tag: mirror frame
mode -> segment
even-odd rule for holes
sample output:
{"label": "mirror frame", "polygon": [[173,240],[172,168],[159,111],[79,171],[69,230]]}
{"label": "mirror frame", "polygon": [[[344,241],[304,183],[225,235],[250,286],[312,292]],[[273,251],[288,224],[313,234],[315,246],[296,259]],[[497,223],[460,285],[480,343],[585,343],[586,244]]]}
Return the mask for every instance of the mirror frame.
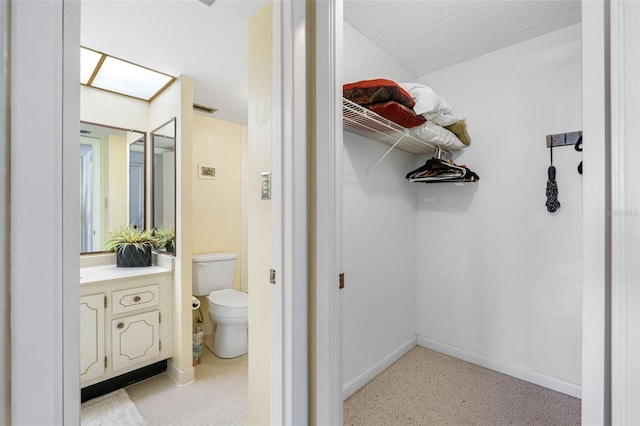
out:
{"label": "mirror frame", "polygon": [[[145,153],[144,158],[144,170],[143,172],[145,181],[143,187],[143,228],[147,229],[148,222],[147,218],[148,204],[147,200],[148,192],[148,186],[146,183],[148,167],[148,157],[146,152],[148,148],[148,133],[144,131],[110,125],[84,120],[80,120],[80,125],[85,124],[95,126],[99,126],[104,128],[127,132],[134,132],[142,135]],[[95,250],[86,252],[81,251],[80,255],[86,255],[107,253],[111,253],[106,250]],[[129,210],[126,212],[127,222],[130,215]],[[126,190],[129,198],[130,186],[126,188]],[[126,167],[130,167],[129,163]],[[127,199],[127,206],[129,202]]]}
{"label": "mirror frame", "polygon": [[[154,223],[155,213],[155,166],[154,168],[155,142],[154,137],[160,129],[173,122],[174,126],[173,132],[174,148],[174,155],[173,164],[174,170],[173,193],[173,197],[174,201],[173,206],[173,214],[174,222],[173,227],[176,237],[174,240],[173,252],[167,251],[165,253],[176,256],[177,252],[177,224],[176,219],[177,205],[177,157],[177,117],[173,117],[150,132],[150,165],[151,169],[150,190],[150,220],[152,229],[158,226]],[[158,135],[159,136],[171,136],[169,135]]]}

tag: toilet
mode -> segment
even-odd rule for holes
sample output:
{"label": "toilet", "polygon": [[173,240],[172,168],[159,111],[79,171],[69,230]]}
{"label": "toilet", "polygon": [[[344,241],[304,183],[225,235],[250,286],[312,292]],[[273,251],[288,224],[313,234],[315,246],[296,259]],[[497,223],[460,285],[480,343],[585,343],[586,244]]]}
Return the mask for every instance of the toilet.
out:
{"label": "toilet", "polygon": [[233,253],[207,253],[194,255],[192,259],[193,275],[192,279],[193,285],[193,296],[207,296],[208,311],[211,319],[216,326],[216,332],[212,350],[215,355],[221,358],[234,358],[246,354],[248,349],[248,337],[247,333],[248,319],[248,294],[232,289],[236,260],[237,256]]}

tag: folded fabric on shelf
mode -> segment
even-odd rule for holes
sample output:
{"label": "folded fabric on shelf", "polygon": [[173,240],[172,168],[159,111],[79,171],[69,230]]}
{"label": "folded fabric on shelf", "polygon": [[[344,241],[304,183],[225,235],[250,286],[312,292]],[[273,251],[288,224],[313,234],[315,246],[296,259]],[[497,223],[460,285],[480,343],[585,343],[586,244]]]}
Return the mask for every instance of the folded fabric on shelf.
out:
{"label": "folded fabric on shelf", "polygon": [[440,126],[448,129],[454,133],[461,142],[466,146],[470,145],[471,139],[466,128],[466,123],[464,117],[454,114],[453,110],[446,100],[440,96],[430,87],[416,83],[399,83],[400,86],[411,95],[415,103],[413,109],[417,114],[422,116]]}

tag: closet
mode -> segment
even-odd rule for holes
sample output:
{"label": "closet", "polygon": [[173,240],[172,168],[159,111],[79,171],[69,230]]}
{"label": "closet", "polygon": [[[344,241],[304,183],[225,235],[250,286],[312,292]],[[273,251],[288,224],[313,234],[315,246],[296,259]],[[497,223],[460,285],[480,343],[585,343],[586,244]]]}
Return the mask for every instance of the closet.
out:
{"label": "closet", "polygon": [[[583,155],[572,148],[553,149],[561,208],[551,215],[544,206],[549,158],[545,135],[581,130],[581,24],[575,23],[422,75],[414,75],[349,23],[349,5],[345,7],[342,83],[379,78],[424,84],[446,99],[456,113],[465,117],[472,143],[466,149],[451,152],[455,164],[468,164],[482,179],[476,183],[438,183],[426,185],[408,182],[406,175],[433,156],[433,149],[414,149],[406,139],[389,151],[397,140],[391,130],[382,132],[387,140],[353,128],[346,116],[343,132],[343,268],[348,283],[342,291],[344,399],[352,394],[417,344],[577,397],[581,394],[582,278],[582,176],[575,170]],[[416,47],[416,54],[428,55],[428,47]]]}

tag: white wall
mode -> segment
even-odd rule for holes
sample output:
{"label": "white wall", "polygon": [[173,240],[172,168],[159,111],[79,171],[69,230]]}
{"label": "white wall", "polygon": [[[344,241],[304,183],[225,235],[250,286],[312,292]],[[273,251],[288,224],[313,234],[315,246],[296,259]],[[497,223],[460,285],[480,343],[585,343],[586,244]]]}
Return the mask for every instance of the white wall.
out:
{"label": "white wall", "polygon": [[[343,341],[343,398],[349,396],[415,345],[415,294],[416,266],[415,243],[416,216],[415,189],[403,179],[406,172],[413,169],[415,158],[410,154],[395,149],[372,173],[366,174],[389,147],[345,131],[343,159],[343,268],[345,275],[345,287],[342,291]],[[343,51],[343,83],[376,78],[383,78],[399,81],[414,81],[415,77],[345,21]]]}
{"label": "white wall", "polygon": [[417,252],[420,260],[417,272],[417,331],[419,343],[575,395],[580,395],[581,369],[582,249],[582,178],[575,169],[583,156],[571,147],[553,149],[561,208],[555,215],[545,211],[545,194],[550,151],[545,146],[545,135],[581,129],[581,26],[575,25],[419,78],[447,100],[456,112],[467,117],[472,144],[456,161],[468,164],[481,178],[479,184],[434,184],[418,186]]}
{"label": "white wall", "polygon": [[[195,379],[195,371],[192,365],[192,310],[190,304],[192,293],[192,179],[182,178],[176,180],[176,252],[174,276],[174,318],[173,355],[168,368],[170,376],[179,384],[185,384]],[[151,102],[149,112],[149,129],[155,129],[176,116],[176,177],[193,176],[192,159],[193,95],[193,81],[190,77],[182,75],[170,86]]]}
{"label": "white wall", "polygon": [[343,62],[342,79],[342,84],[363,80],[382,78],[388,79],[399,82],[408,81],[415,81],[415,76],[395,61],[382,50],[349,24],[344,22]]}
{"label": "white wall", "polygon": [[367,171],[388,150],[387,146],[344,131],[343,224],[343,261],[345,277],[345,287],[342,291],[343,313],[343,373],[346,398],[415,344],[415,296],[416,264],[415,241],[416,219],[415,189],[407,183],[402,172],[413,169],[414,157],[410,154],[395,150],[375,169],[367,175]]}
{"label": "white wall", "polygon": [[149,130],[149,103],[145,101],[120,95],[102,90],[86,86],[80,86],[80,90],[81,120],[105,125],[141,131],[145,132]]}

